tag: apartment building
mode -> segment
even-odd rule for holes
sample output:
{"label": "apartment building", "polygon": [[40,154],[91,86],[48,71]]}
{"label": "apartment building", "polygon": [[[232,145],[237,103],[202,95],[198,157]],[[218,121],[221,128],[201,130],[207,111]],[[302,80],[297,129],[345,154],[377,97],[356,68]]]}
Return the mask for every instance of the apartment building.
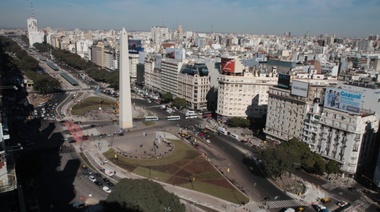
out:
{"label": "apartment building", "polygon": [[285,141],[295,137],[301,141],[303,140],[303,135],[304,121],[308,112],[312,106],[315,98],[322,98],[324,95],[324,89],[329,83],[329,81],[323,80],[294,79],[290,87],[290,76],[284,80],[284,78],[279,78],[279,86],[274,86],[269,88],[269,94],[266,124],[264,131],[268,140],[279,141]]}
{"label": "apartment building", "polygon": [[194,63],[196,64],[184,64],[184,66],[178,75],[178,89],[177,96],[186,100],[187,108],[195,110],[207,110],[207,100],[206,98],[209,91],[211,85],[208,68],[207,68],[206,64]]}
{"label": "apartment building", "polygon": [[106,67],[105,66],[105,56],[104,51],[105,47],[103,42],[101,41],[99,41],[90,47],[91,51],[91,61],[102,68]]}
{"label": "apartment building", "polygon": [[170,58],[163,58],[161,62],[161,80],[160,78],[161,85],[160,92],[163,93],[169,92],[173,94],[174,98],[175,97],[179,94],[177,94],[178,88],[178,74],[179,74],[182,67],[183,63],[182,61]]}
{"label": "apartment building", "polygon": [[132,84],[136,81],[137,75],[137,65],[139,62],[139,55],[137,54],[131,54],[130,52],[129,57],[130,75],[130,79]]}
{"label": "apartment building", "polygon": [[350,113],[328,108],[319,109],[320,105],[319,99],[315,99],[314,106],[308,111],[304,126],[303,141],[309,145],[310,149],[326,158],[334,160],[340,163],[342,171],[352,176],[362,167],[369,162],[370,156],[373,155],[374,143],[378,127],[378,121],[373,112],[366,112],[362,110],[360,114]]}
{"label": "apartment building", "polygon": [[161,90],[161,68],[160,70],[162,55],[149,54],[145,57],[144,64],[144,83],[145,87],[153,91],[157,92]]}
{"label": "apartment building", "polygon": [[218,114],[219,119],[224,120],[233,117],[248,117],[256,119],[260,119],[267,113],[268,95],[269,88],[274,85],[277,85],[278,78],[271,73],[267,73],[264,71],[257,70],[253,72],[244,72],[243,75],[237,76],[220,74],[218,78],[218,100],[216,113]]}

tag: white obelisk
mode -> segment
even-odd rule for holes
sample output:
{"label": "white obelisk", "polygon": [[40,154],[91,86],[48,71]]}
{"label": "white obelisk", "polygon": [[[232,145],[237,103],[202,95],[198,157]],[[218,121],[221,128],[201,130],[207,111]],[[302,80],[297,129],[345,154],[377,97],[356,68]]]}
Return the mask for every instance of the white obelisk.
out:
{"label": "white obelisk", "polygon": [[119,88],[120,94],[119,101],[120,105],[119,112],[119,126],[124,129],[133,127],[132,116],[131,93],[130,82],[129,57],[128,40],[128,36],[125,28],[122,28],[120,36],[120,53]]}

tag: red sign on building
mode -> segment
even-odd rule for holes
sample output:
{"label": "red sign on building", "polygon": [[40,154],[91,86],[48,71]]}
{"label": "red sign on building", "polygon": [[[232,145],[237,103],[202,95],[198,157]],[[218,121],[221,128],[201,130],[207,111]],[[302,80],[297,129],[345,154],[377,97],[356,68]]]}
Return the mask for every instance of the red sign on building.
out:
{"label": "red sign on building", "polygon": [[223,72],[234,73],[235,71],[235,63],[234,59],[230,58],[221,58],[221,71]]}

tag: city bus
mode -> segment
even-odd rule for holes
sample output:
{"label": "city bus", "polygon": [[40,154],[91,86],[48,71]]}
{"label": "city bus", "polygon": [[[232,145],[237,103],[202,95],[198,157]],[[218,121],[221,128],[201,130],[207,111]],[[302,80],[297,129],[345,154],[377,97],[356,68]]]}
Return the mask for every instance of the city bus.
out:
{"label": "city bus", "polygon": [[157,121],[160,119],[156,116],[146,116],[145,119],[145,121],[151,122],[153,121]]}
{"label": "city bus", "polygon": [[206,111],[208,112],[203,112],[202,115],[203,118],[207,118],[212,117],[213,113],[210,111]]}
{"label": "city bus", "polygon": [[178,115],[174,115],[172,116],[167,116],[167,120],[171,120],[169,121],[176,120],[180,120],[180,116]]}
{"label": "city bus", "polygon": [[191,114],[193,115],[186,115],[185,119],[186,118],[187,119],[191,119],[199,117],[195,114]]}

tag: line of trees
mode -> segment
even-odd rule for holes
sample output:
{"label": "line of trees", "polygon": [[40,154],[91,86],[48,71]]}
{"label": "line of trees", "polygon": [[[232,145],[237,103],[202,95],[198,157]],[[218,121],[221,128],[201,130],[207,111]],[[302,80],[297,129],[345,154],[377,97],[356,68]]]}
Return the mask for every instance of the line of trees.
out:
{"label": "line of trees", "polygon": [[[40,69],[38,61],[34,58],[28,55],[28,53],[24,50],[14,41],[10,38],[1,36],[0,41],[1,51],[8,54],[12,56],[11,58],[8,58],[9,64],[7,64],[9,69],[16,69],[20,71],[30,79],[33,80],[34,84],[33,86],[34,90],[38,92],[43,94],[47,94],[55,91],[60,89],[61,86],[58,80],[45,73],[39,71]],[[21,80],[24,77],[20,76]]]}
{"label": "line of trees", "polygon": [[93,79],[98,82],[104,82],[110,84],[110,88],[111,87],[117,90],[119,87],[119,71],[110,72],[97,66],[95,64],[85,60],[78,55],[69,51],[56,48],[48,44],[35,43],[34,46],[40,53],[44,53],[46,54],[51,53],[54,58],[59,62],[63,62],[69,66],[78,70],[82,70],[89,76]]}
{"label": "line of trees", "polygon": [[265,175],[274,179],[281,177],[285,173],[291,173],[294,169],[302,167],[305,171],[316,174],[321,175],[325,172],[329,174],[338,173],[340,168],[339,164],[333,160],[326,161],[322,156],[316,153],[310,151],[310,149],[307,144],[296,139],[291,139],[288,141],[283,142],[277,146],[273,147],[269,147],[259,152],[258,158],[261,162],[261,167]]}

